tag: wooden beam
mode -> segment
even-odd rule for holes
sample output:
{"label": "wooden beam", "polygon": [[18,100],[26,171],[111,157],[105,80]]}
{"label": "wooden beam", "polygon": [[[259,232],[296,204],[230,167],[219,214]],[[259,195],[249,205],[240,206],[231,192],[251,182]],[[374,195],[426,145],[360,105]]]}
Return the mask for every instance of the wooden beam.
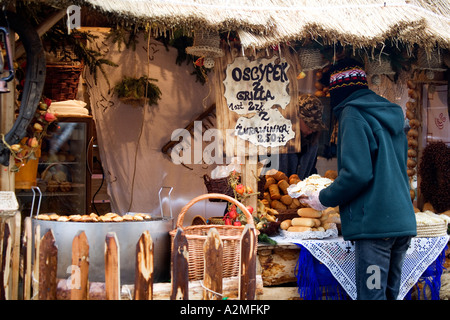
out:
{"label": "wooden beam", "polygon": [[[41,37],[49,30],[60,20],[66,15],[66,9],[60,9],[62,10],[56,12],[51,15],[42,23],[36,28],[36,32],[38,33],[39,37]],[[19,58],[24,54],[25,54],[25,50],[22,44],[17,42],[14,57],[15,60]]]}

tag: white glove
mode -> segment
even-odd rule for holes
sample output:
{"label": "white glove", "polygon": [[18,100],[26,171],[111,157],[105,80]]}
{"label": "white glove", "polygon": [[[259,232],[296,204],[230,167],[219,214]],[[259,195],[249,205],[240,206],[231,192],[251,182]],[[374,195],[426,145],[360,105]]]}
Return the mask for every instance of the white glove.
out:
{"label": "white glove", "polygon": [[319,192],[321,191],[317,191],[315,192],[307,198],[301,199],[300,202],[301,202],[308,205],[312,208],[319,211],[325,210],[327,207],[321,204],[320,200],[319,199]]}

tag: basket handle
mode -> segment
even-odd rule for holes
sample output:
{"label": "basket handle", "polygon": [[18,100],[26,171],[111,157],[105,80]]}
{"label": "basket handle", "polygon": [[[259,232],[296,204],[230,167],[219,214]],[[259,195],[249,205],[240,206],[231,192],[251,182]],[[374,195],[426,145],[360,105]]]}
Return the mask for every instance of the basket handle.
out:
{"label": "basket handle", "polygon": [[251,214],[243,204],[235,199],[231,197],[224,194],[216,193],[207,193],[209,194],[204,194],[197,197],[193,199],[182,208],[178,216],[177,221],[177,227],[182,228],[184,216],[189,209],[197,202],[204,200],[213,198],[216,199],[220,199],[225,200],[234,204],[244,213],[247,219],[247,223],[254,227],[253,218]]}

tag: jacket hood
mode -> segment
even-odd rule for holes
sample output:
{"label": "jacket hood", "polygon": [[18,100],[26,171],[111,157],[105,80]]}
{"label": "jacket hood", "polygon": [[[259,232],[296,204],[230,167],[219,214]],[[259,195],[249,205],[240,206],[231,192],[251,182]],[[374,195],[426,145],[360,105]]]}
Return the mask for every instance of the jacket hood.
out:
{"label": "jacket hood", "polygon": [[353,107],[359,110],[364,118],[369,122],[378,123],[392,134],[398,134],[404,130],[404,116],[402,108],[398,105],[389,101],[386,99],[378,95],[370,89],[362,89],[352,93],[332,110],[338,119],[342,111],[347,107]]}

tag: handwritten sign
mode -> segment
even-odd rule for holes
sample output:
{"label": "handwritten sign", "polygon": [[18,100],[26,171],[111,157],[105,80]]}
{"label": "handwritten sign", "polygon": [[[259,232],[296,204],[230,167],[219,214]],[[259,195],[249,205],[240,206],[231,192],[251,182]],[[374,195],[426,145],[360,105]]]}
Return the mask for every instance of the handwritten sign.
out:
{"label": "handwritten sign", "polygon": [[287,76],[289,65],[284,59],[275,56],[270,59],[259,59],[252,61],[244,57],[238,57],[226,68],[226,77],[223,82],[225,86],[225,96],[229,110],[243,116],[238,119],[235,126],[235,135],[240,138],[258,146],[269,147],[275,147],[284,146],[291,139],[295,137],[291,121],[283,117],[277,107],[286,108],[291,99],[287,89],[289,85],[289,80]]}
{"label": "handwritten sign", "polygon": [[283,117],[277,109],[271,109],[266,112],[264,111],[257,114],[250,118],[240,117],[237,121],[235,129],[235,135],[242,139],[247,140],[255,145],[259,145],[265,147],[276,147],[285,145],[287,141],[295,137],[295,132],[293,131],[291,121]]}
{"label": "handwritten sign", "polygon": [[237,57],[232,64],[228,65],[224,82],[225,88],[225,96],[229,110],[242,115],[271,109],[273,105],[278,105],[283,109],[290,103],[290,97],[287,91],[289,80],[287,76],[287,72],[289,65],[285,60],[275,57],[268,59],[263,59],[251,61],[244,57]]}

